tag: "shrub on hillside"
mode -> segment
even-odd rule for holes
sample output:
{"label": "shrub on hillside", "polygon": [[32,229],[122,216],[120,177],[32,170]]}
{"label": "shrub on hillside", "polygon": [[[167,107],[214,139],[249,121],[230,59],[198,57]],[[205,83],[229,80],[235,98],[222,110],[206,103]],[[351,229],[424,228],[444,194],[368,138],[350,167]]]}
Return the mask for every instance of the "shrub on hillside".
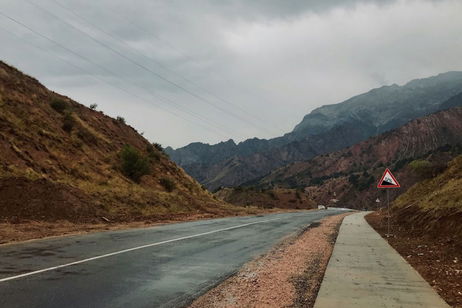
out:
{"label": "shrub on hillside", "polygon": [[410,163],[409,162],[409,166],[420,178],[425,179],[431,178],[436,176],[447,168],[447,165],[444,164],[432,163],[426,160],[420,159],[419,160],[415,160]]}
{"label": "shrub on hillside", "polygon": [[50,104],[50,105],[54,110],[60,113],[64,113],[68,107],[68,103],[65,100],[57,98],[55,100],[54,98]]}
{"label": "shrub on hillside", "polygon": [[176,187],[176,185],[174,181],[168,178],[164,177],[165,178],[161,178],[159,183],[169,192],[172,192]]}
{"label": "shrub on hillside", "polygon": [[121,123],[125,124],[126,123],[125,118],[121,117],[122,116],[117,116],[116,119],[119,123]]}
{"label": "shrub on hillside", "polygon": [[121,165],[121,169],[124,175],[138,183],[140,179],[143,175],[147,175],[150,171],[150,167],[148,159],[143,156],[138,150],[133,147],[129,145],[125,145],[120,152]]}
{"label": "shrub on hillside", "polygon": [[63,124],[62,126],[63,130],[69,133],[71,132],[75,125],[75,120],[71,113],[66,113],[64,117]]}
{"label": "shrub on hillside", "polygon": [[91,110],[97,110],[95,109],[99,106],[96,104],[91,104],[90,107]]}
{"label": "shrub on hillside", "polygon": [[146,150],[148,154],[148,158],[153,161],[159,161],[161,157],[160,152],[155,149],[153,145],[149,144],[148,144],[146,148]]}
{"label": "shrub on hillside", "polygon": [[158,151],[163,152],[164,152],[164,150],[162,146],[158,143],[154,143],[152,144],[154,148],[155,147]]}

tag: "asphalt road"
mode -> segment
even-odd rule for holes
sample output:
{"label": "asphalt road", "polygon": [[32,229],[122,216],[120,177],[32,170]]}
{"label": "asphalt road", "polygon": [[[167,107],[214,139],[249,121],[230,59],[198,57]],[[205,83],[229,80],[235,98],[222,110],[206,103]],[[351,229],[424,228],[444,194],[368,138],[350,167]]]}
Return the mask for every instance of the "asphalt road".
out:
{"label": "asphalt road", "polygon": [[12,308],[17,307],[112,307],[182,307],[239,269],[243,264],[267,251],[284,237],[304,229],[310,224],[326,216],[337,214],[342,211],[334,210],[317,211],[228,218],[171,224],[147,228],[105,232],[40,240],[17,244],[0,246],[0,307]]}

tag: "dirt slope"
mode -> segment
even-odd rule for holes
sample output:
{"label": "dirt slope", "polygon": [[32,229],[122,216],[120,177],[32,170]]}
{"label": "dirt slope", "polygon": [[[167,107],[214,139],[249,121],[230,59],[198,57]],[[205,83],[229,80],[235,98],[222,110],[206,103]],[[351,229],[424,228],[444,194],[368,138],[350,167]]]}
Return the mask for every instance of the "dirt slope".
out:
{"label": "dirt slope", "polygon": [[[0,61],[0,221],[20,221],[26,219],[53,220],[64,219],[76,222],[87,222],[97,220],[102,216],[119,221],[127,221],[152,217],[170,217],[174,215],[188,213],[234,213],[240,210],[218,201],[165,155],[160,147],[153,145],[122,119],[117,120],[82,105],[69,98],[48,90],[35,79],[6,64]],[[123,171],[121,152],[125,145],[130,145],[140,156],[147,166],[143,169],[146,175],[129,178]]]}

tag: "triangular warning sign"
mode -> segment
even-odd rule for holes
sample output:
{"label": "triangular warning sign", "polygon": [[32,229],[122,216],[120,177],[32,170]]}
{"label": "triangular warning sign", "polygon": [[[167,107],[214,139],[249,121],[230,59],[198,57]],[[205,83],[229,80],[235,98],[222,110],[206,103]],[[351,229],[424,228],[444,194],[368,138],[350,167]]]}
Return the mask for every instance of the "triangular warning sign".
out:
{"label": "triangular warning sign", "polygon": [[401,186],[400,185],[389,169],[386,169],[382,177],[377,186],[379,188],[398,188]]}

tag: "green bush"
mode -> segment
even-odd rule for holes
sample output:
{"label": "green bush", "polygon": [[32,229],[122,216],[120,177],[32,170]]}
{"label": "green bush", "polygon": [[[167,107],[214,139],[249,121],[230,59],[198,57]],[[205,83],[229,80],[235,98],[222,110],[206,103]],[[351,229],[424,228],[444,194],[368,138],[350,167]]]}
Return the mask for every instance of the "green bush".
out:
{"label": "green bush", "polygon": [[409,167],[413,170],[418,172],[424,170],[425,170],[431,167],[431,163],[430,162],[426,160],[421,160],[415,160],[410,163],[409,162]]}
{"label": "green bush", "polygon": [[95,109],[99,106],[96,104],[91,104],[90,107],[91,110],[97,110]]}
{"label": "green bush", "polygon": [[160,153],[155,149],[153,145],[149,144],[146,146],[146,150],[148,154],[148,158],[152,161],[159,161],[161,157]]}
{"label": "green bush", "polygon": [[436,176],[447,168],[447,165],[442,163],[440,164],[436,163],[432,163],[426,160],[418,159],[420,160],[415,160],[410,163],[409,162],[409,166],[420,178],[425,179],[431,178]]}
{"label": "green bush", "polygon": [[121,123],[125,124],[126,122],[124,118],[120,116],[117,116],[116,119],[119,123]]}
{"label": "green bush", "polygon": [[164,150],[162,146],[163,145],[161,145],[158,143],[154,143],[152,144],[154,148],[155,148],[160,152],[164,152]]}
{"label": "green bush", "polygon": [[168,178],[164,178],[166,177],[160,179],[160,183],[168,192],[172,192],[176,187],[176,185],[174,181]]}
{"label": "green bush", "polygon": [[69,133],[72,131],[75,125],[75,120],[71,113],[66,113],[64,117],[63,124],[62,126],[63,130]]}
{"label": "green bush", "polygon": [[124,175],[138,183],[140,179],[143,175],[149,174],[150,170],[149,160],[139,153],[137,149],[129,145],[125,145],[120,152],[121,165],[121,169]]}
{"label": "green bush", "polygon": [[68,104],[65,100],[57,98],[55,100],[54,98],[50,104],[50,105],[54,110],[60,113],[64,113],[68,108]]}

